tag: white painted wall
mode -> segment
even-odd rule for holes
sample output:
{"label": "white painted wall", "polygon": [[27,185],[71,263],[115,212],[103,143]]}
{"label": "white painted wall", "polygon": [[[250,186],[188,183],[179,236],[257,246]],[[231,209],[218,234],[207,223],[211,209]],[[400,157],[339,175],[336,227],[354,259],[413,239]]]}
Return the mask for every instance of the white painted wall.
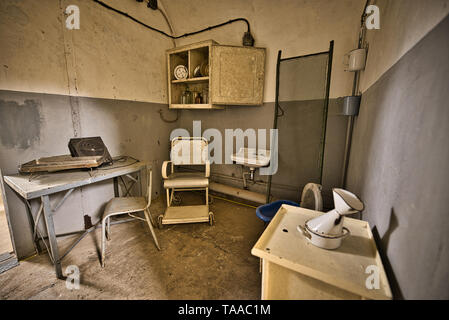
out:
{"label": "white painted wall", "polygon": [[361,74],[360,88],[362,92],[366,91],[371,86],[390,68],[445,17],[449,14],[449,0],[444,0],[375,0],[370,3],[377,5],[380,10],[380,30],[368,30],[366,40],[369,46],[366,69]]}
{"label": "white painted wall", "polygon": [[[79,96],[128,100],[162,103],[167,103],[165,61],[164,51],[173,45],[170,40],[134,22],[91,1],[83,0],[26,0],[20,1],[6,0],[0,2],[0,85],[0,89],[18,91],[60,94],[69,94]],[[167,24],[160,13],[147,8],[144,4],[129,0],[104,0],[112,6],[126,12],[140,20],[157,28],[168,31]],[[71,4],[80,6],[80,30],[66,30],[64,12],[66,7]]]}
{"label": "white painted wall", "polygon": [[[334,56],[335,60],[332,73],[330,98],[334,98],[351,94],[353,74],[344,72],[343,59],[344,54],[356,47],[361,14],[365,4],[365,0],[299,0],[295,1],[287,0],[274,1],[270,0],[230,0],[226,1],[216,0],[165,0],[163,2],[173,24],[175,33],[179,35],[190,32],[239,17],[247,18],[251,25],[251,31],[255,39],[256,47],[267,47],[267,57],[264,102],[274,102],[275,90],[275,76],[276,62],[278,50],[283,50],[283,58],[319,52],[328,51],[330,41],[335,40]],[[246,29],[246,24],[241,21],[221,28],[178,40],[177,44],[182,45],[212,38],[222,44],[241,45],[243,33]]]}
{"label": "white painted wall", "polygon": [[[78,95],[83,96],[166,103],[165,58],[162,51],[173,46],[172,41],[106,9],[91,1],[69,0],[25,0],[19,1],[5,0],[0,2],[0,89],[19,91]],[[351,94],[352,74],[344,72],[342,55],[356,46],[359,19],[365,0],[270,1],[266,0],[231,1],[208,0],[171,0],[163,2],[177,35],[238,17],[249,18],[257,46],[268,48],[264,101],[274,101],[275,62],[278,49],[283,51],[283,57],[300,55],[327,50],[330,39],[335,41],[335,58],[332,77],[331,98]],[[361,78],[361,90],[365,91],[408,50],[449,13],[448,0],[376,0],[371,2],[381,8],[381,29],[368,31],[366,41],[377,45],[368,52],[368,64]],[[167,24],[160,13],[149,9],[137,1],[107,0],[110,5],[128,13],[144,22],[168,32]],[[219,29],[176,41],[180,45],[211,38],[221,43],[239,45],[246,27],[244,23],[238,22]],[[81,30],[65,30],[65,17],[63,12],[69,4],[79,5],[81,13]],[[70,68],[71,63],[76,67]]]}

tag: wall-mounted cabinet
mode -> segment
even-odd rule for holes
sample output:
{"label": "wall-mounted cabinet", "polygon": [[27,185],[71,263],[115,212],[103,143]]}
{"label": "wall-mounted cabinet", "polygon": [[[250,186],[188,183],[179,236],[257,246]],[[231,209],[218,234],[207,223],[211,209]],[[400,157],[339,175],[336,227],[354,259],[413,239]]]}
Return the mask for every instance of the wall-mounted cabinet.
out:
{"label": "wall-mounted cabinet", "polygon": [[[263,94],[265,67],[265,48],[227,46],[220,45],[212,40],[202,42],[168,50],[167,54],[169,107],[175,109],[207,109],[222,108],[226,105],[261,105],[263,101]],[[183,68],[178,66],[184,66],[188,72],[179,72],[178,77],[183,74],[187,77],[179,80],[175,75],[175,69],[178,67],[178,71]]]}

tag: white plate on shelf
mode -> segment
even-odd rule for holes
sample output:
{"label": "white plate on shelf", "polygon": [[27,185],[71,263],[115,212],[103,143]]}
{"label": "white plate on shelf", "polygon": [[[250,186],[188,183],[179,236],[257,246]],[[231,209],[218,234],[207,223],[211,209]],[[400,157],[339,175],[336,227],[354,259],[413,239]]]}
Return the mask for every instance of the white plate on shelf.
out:
{"label": "white plate on shelf", "polygon": [[187,79],[188,75],[188,68],[183,65],[179,65],[175,67],[174,71],[174,75],[177,80]]}

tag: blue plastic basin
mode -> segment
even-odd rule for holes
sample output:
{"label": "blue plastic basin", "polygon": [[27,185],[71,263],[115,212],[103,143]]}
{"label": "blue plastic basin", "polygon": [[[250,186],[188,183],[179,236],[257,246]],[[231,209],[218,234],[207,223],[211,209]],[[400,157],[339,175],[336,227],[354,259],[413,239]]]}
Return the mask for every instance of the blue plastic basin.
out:
{"label": "blue plastic basin", "polygon": [[279,209],[283,204],[289,205],[297,207],[301,207],[300,206],[299,204],[292,201],[286,200],[279,200],[274,202],[260,206],[256,209],[256,214],[258,218],[259,218],[265,222],[270,222]]}

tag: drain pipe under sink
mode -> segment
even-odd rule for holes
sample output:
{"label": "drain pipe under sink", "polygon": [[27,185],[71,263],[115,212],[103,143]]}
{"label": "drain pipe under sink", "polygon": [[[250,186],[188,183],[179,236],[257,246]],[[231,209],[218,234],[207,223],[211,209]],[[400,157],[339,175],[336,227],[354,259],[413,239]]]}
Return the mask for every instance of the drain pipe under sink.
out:
{"label": "drain pipe under sink", "polygon": [[209,187],[210,190],[223,194],[228,195],[246,200],[256,203],[261,204],[265,204],[265,200],[266,195],[255,192],[234,187],[214,182],[210,182]]}

